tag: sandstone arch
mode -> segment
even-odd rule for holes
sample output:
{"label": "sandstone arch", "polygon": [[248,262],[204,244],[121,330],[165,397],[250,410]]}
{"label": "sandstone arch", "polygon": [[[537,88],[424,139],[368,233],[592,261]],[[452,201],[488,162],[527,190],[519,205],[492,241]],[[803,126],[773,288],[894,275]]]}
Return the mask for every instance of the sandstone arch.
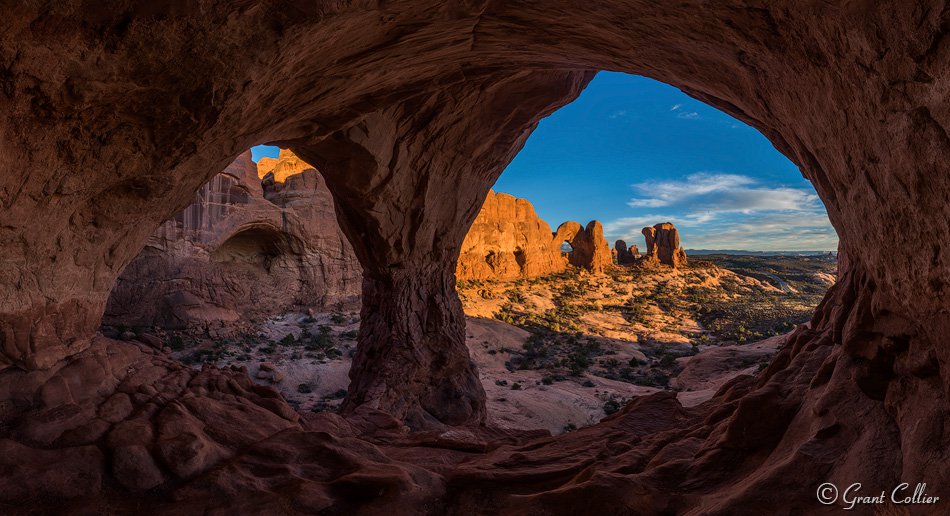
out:
{"label": "sandstone arch", "polygon": [[[799,331],[759,380],[733,382],[700,414],[661,397],[638,402],[636,410],[655,416],[649,421],[629,411],[590,431],[621,449],[629,449],[632,434],[642,446],[636,457],[599,457],[589,449],[591,433],[528,449],[539,461],[503,449],[442,476],[427,477],[431,494],[450,485],[454,495],[440,502],[467,510],[568,510],[574,500],[640,512],[687,511],[721,513],[774,501],[768,493],[791,488],[802,495],[784,504],[789,511],[814,511],[809,481],[822,479],[890,486],[905,478],[945,485],[950,348],[941,341],[950,328],[945,299],[950,272],[947,164],[950,160],[948,6],[942,1],[820,3],[786,2],[584,2],[356,2],[224,3],[208,0],[191,4],[150,2],[146,7],[111,1],[86,15],[81,2],[63,2],[48,10],[25,3],[11,8],[0,44],[0,195],[3,262],[0,274],[0,363],[9,375],[48,370],[87,347],[114,279],[163,219],[185,206],[196,189],[242,150],[260,142],[287,145],[322,170],[337,202],[338,216],[364,267],[364,324],[348,407],[379,407],[421,426],[481,421],[484,411],[474,370],[461,348],[462,319],[451,276],[461,239],[491,184],[541,117],[572,99],[597,69],[640,73],[668,83],[757,127],[812,180],[840,237],[840,277],[807,330]],[[415,483],[378,504],[397,499],[422,505],[424,488]],[[562,475],[532,476],[542,461]]]}

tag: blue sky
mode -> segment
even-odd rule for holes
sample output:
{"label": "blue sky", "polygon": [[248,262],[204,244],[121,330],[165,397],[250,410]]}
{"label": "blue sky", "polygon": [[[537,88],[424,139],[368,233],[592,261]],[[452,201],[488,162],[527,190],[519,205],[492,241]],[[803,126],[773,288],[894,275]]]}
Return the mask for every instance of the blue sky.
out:
{"label": "blue sky", "polygon": [[593,218],[602,222],[610,242],[619,237],[643,247],[642,227],[671,220],[680,230],[681,240],[685,248],[764,250],[836,250],[838,239],[810,182],[755,129],[663,83],[642,77],[601,71],[576,101],[566,106],[543,121],[495,185],[495,190],[530,199],[540,216],[554,228],[566,219],[585,223]]}
{"label": "blue sky", "polygon": [[[577,100],[542,121],[521,151],[500,177],[493,189],[528,199],[552,229],[568,219],[585,224],[594,218],[602,222],[611,245],[617,237],[644,248],[641,227],[670,220],[680,229],[681,241],[686,249],[781,250],[836,250],[838,239],[811,184],[803,178],[796,166],[783,156],[755,129],[665,84],[639,76],[601,71]],[[276,148],[255,147],[254,160],[265,154],[276,157]]]}

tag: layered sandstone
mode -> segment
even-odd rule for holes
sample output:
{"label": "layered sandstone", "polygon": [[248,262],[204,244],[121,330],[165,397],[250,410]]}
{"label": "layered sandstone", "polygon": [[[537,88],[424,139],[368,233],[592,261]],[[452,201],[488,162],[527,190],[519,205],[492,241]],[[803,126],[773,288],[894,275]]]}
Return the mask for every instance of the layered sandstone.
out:
{"label": "layered sandstone", "polygon": [[276,183],[271,181],[263,187],[258,177],[259,165],[253,164],[249,150],[200,188],[191,204],[162,225],[150,238],[141,254],[129,265],[118,279],[107,304],[104,322],[113,325],[183,329],[211,322],[234,323],[244,319],[257,319],[292,309],[327,309],[341,305],[352,306],[358,302],[361,279],[358,263],[336,221],[332,199],[321,177],[313,167],[302,168],[303,161],[285,150],[272,171],[300,170]]}
{"label": "layered sandstone", "polygon": [[[554,234],[547,223],[539,218],[530,202],[507,194],[490,191],[463,242],[456,273],[458,280],[508,279],[531,278],[563,271],[570,265],[601,273],[611,262],[611,254],[600,223],[592,220],[585,229],[575,222],[564,222]],[[561,247],[566,242],[573,248],[568,252],[561,251]]]}
{"label": "layered sandstone", "polygon": [[602,224],[595,220],[589,222],[587,226],[583,227],[575,221],[569,221],[561,224],[555,233],[554,238],[555,245],[559,246],[566,241],[572,249],[567,256],[569,263],[574,266],[584,268],[596,273],[602,272],[612,264],[612,255],[609,245],[604,237]]}
{"label": "layered sandstone", "polygon": [[685,266],[687,262],[685,251],[680,245],[678,231],[672,223],[666,222],[643,228],[642,232],[646,241],[646,253],[643,258],[643,262],[649,264],[660,264],[667,265],[677,268]]}
{"label": "layered sandstone", "polygon": [[[199,190],[193,203],[161,226],[117,281],[107,305],[104,322],[115,326],[184,329],[212,322],[234,323],[243,319],[257,319],[290,310],[351,307],[359,299],[360,267],[346,238],[340,233],[330,193],[318,172],[288,150],[282,148],[279,159],[263,158],[254,166],[247,151]],[[466,237],[457,270],[458,280],[511,279],[538,277],[563,271],[570,265],[600,272],[608,265],[600,222],[592,221],[586,229],[573,222],[563,223],[556,234],[539,218],[528,200],[491,191]],[[560,248],[567,241],[574,250],[566,253]]]}

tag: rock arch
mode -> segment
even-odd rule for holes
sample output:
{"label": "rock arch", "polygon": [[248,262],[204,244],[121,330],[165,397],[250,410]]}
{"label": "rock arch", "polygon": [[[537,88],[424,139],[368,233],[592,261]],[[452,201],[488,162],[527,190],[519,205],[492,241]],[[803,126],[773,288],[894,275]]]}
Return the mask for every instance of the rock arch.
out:
{"label": "rock arch", "polygon": [[347,408],[380,408],[421,427],[482,421],[484,395],[462,346],[463,321],[452,274],[462,239],[489,187],[541,117],[574,98],[597,69],[639,73],[666,82],[757,127],[813,181],[840,236],[840,278],[807,328],[797,332],[763,376],[730,384],[702,414],[676,407],[672,400],[652,397],[591,431],[615,444],[635,435],[653,461],[611,456],[618,469],[589,451],[589,433],[530,451],[565,474],[518,488],[517,475],[532,476],[532,462],[504,449],[445,475],[454,495],[442,502],[464,509],[569,510],[573,499],[640,512],[699,510],[710,514],[768,504],[775,490],[800,489],[800,498],[785,501],[789,511],[812,511],[810,479],[860,480],[886,489],[901,479],[921,479],[946,487],[946,436],[940,424],[949,410],[950,349],[941,341],[950,330],[946,301],[950,272],[947,164],[950,160],[948,7],[945,2],[906,1],[830,3],[724,1],[665,3],[615,0],[531,2],[315,2],[221,4],[211,0],[191,4],[150,2],[147,7],[117,2],[87,15],[77,0],[47,10],[22,3],[11,10],[0,46],[0,194],[2,261],[0,276],[0,367],[41,373],[88,348],[112,284],[160,222],[186,205],[197,188],[244,149],[258,143],[281,143],[320,168],[334,196],[338,217],[364,268],[363,325]]}

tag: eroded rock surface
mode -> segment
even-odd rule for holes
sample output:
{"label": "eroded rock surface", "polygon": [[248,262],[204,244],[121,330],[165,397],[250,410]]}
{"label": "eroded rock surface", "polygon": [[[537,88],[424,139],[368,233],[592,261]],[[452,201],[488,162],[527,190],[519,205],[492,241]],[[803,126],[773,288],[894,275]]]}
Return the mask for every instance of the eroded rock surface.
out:
{"label": "eroded rock surface", "polygon": [[490,191],[463,242],[456,275],[461,280],[492,279],[511,279],[535,277],[562,271],[567,267],[568,263],[560,249],[560,242],[555,242],[550,226],[538,216],[529,201],[506,194]]}
{"label": "eroded rock surface", "polygon": [[572,250],[567,254],[568,262],[572,265],[589,270],[596,273],[602,272],[613,263],[612,254],[609,245],[604,237],[602,224],[595,220],[589,222],[587,226],[583,227],[576,222],[570,221],[560,224],[554,236],[554,241],[558,246],[565,242],[569,244]]}
{"label": "eroded rock surface", "polygon": [[332,200],[320,173],[286,150],[264,175],[276,173],[281,182],[265,181],[264,188],[259,177],[260,164],[254,165],[248,150],[199,190],[191,204],[164,224],[150,237],[143,252],[127,267],[117,281],[107,305],[104,323],[114,325],[182,329],[214,322],[235,325],[243,319],[258,319],[284,310],[327,309],[338,306],[353,306],[359,302],[360,266],[336,221]]}
{"label": "eroded rock surface", "polygon": [[672,223],[666,222],[643,228],[642,233],[646,240],[646,253],[643,257],[644,263],[669,265],[675,268],[685,266],[687,262],[685,251],[680,245],[678,231]]}
{"label": "eroded rock surface", "polygon": [[266,182],[268,173],[272,175],[272,181],[278,183],[284,183],[290,177],[301,173],[307,170],[313,169],[313,167],[298,157],[290,149],[280,149],[277,159],[265,156],[260,159],[257,164],[257,174],[260,179]]}

